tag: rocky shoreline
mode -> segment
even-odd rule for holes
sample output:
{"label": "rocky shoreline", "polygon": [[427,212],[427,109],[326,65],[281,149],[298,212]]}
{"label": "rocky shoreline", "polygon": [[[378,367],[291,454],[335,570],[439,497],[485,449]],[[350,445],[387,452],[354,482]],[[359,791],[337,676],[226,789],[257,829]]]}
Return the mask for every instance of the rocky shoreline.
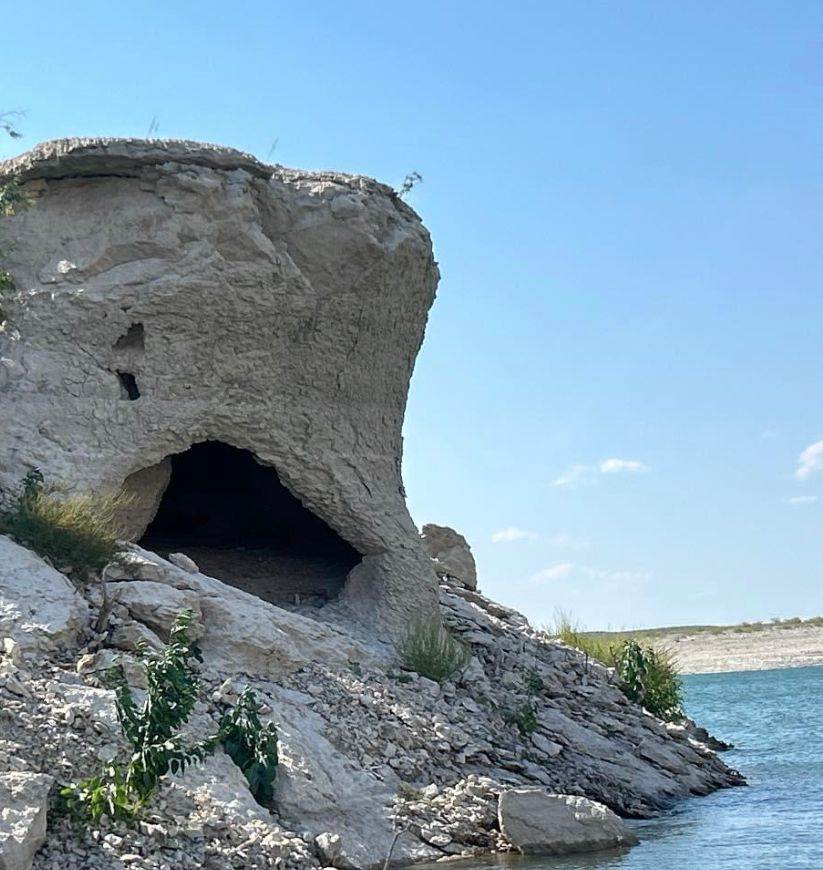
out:
{"label": "rocky shoreline", "polygon": [[688,633],[662,639],[661,644],[670,650],[681,672],[685,674],[717,673],[815,666],[823,664],[823,626],[800,626],[794,627],[777,626],[760,628],[756,631],[743,631],[732,628],[714,632]]}
{"label": "rocky shoreline", "polygon": [[[189,727],[196,735],[210,732],[221,705],[252,685],[279,733],[280,759],[273,806],[256,804],[240,772],[222,752],[165,785],[136,827],[108,823],[84,832],[52,816],[32,866],[41,870],[226,867],[382,867],[388,853],[397,866],[513,849],[502,814],[501,795],[518,790],[562,794],[565,808],[584,798],[623,817],[648,818],[686,797],[744,783],[689,724],[665,724],[628,701],[613,683],[611,672],[531,628],[521,615],[455,583],[441,582],[440,601],[444,622],[472,648],[471,663],[457,678],[439,684],[400,667],[390,646],[373,640],[335,606],[301,613],[278,608],[240,590],[131,546],[123,566],[108,571],[114,603],[106,630],[95,634],[92,626],[101,601],[96,587],[78,592],[69,580],[35,555],[0,536],[0,705],[0,776],[18,784],[28,776],[39,801],[27,815],[35,840],[49,785],[90,775],[124,746],[103,672],[117,657],[138,689],[141,675],[133,654],[139,639],[158,645],[181,608],[195,613],[203,653],[202,694]],[[518,712],[528,707],[534,712],[534,728],[518,726]]]}

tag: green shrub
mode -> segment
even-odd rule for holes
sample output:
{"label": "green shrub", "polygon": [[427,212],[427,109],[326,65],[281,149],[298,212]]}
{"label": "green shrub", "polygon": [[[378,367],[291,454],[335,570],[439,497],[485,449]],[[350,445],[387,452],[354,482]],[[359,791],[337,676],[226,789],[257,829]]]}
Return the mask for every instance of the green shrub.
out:
{"label": "green shrub", "polygon": [[147,686],[145,701],[138,707],[120,668],[114,668],[108,676],[114,690],[116,711],[123,733],[131,748],[131,757],[127,763],[111,762],[100,775],[62,789],[60,793],[65,809],[75,818],[98,822],[103,814],[122,820],[133,820],[153,793],[160,778],[169,773],[181,772],[189,765],[203,759],[212,748],[210,742],[186,747],[178,731],[190,718],[198,691],[196,671],[197,650],[188,637],[192,614],[184,611],[176,620],[171,630],[169,643],[159,652],[141,649],[146,675]]}
{"label": "green shrub", "polygon": [[666,721],[673,721],[682,718],[682,683],[669,654],[650,646],[642,647],[635,640],[624,641],[618,652],[616,668],[622,690],[627,697],[643,706],[654,715]]}
{"label": "green shrub", "polygon": [[418,620],[410,625],[405,638],[397,649],[404,666],[430,679],[441,682],[467,666],[471,657],[470,649],[462,642],[454,638],[438,619],[428,621]]}
{"label": "green shrub", "polygon": [[220,720],[219,739],[224,749],[245,776],[252,794],[260,805],[268,805],[273,800],[273,787],[278,761],[278,743],[276,730],[273,724],[262,725],[258,716],[259,706],[254,692],[247,687],[241,694],[235,707]]}
{"label": "green shrub", "polygon": [[532,703],[526,702],[521,705],[515,710],[504,717],[509,723],[515,725],[523,735],[528,735],[534,732],[538,726],[538,722],[536,712]]}
{"label": "green shrub", "polygon": [[642,705],[653,714],[667,721],[673,721],[682,718],[682,682],[672,658],[665,650],[649,645],[642,646],[631,634],[617,634],[605,636],[583,632],[578,624],[561,611],[557,616],[552,633],[565,643],[579,650],[592,659],[615,669],[621,689],[628,698]]}
{"label": "green shrub", "polygon": [[119,531],[117,517],[128,502],[121,496],[80,496],[61,498],[44,488],[42,474],[36,470],[26,475],[19,495],[10,510],[0,513],[0,534],[5,534],[49,560],[58,569],[69,569],[78,580],[85,581],[101,572],[105,566],[115,558],[120,550],[117,541]]}
{"label": "green shrub", "polygon": [[198,672],[199,650],[189,637],[192,614],[185,611],[179,615],[171,629],[169,642],[161,651],[151,651],[144,644],[139,651],[145,669],[147,688],[144,702],[138,706],[120,668],[113,668],[108,678],[114,691],[117,716],[131,752],[128,762],[114,760],[98,775],[60,789],[59,796],[61,809],[77,821],[98,823],[103,815],[122,821],[134,821],[153,794],[160,780],[168,774],[182,773],[186,768],[205,759],[221,743],[246,776],[253,794],[261,802],[270,801],[277,762],[277,738],[274,726],[261,724],[258,715],[258,704],[252,691],[245,689],[235,707],[223,716],[216,734],[204,741],[186,745],[179,731],[189,720],[199,692]]}

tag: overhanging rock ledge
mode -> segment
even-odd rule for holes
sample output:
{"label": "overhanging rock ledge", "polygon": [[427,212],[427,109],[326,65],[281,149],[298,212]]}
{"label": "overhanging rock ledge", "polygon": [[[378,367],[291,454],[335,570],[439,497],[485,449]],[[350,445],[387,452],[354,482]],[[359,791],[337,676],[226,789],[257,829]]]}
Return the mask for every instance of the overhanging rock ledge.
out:
{"label": "overhanging rock ledge", "polygon": [[[39,466],[48,482],[74,491],[115,492],[124,487],[133,500],[127,519],[129,538],[140,540],[156,514],[174,471],[175,457],[204,442],[250,453],[261,469],[274,470],[283,489],[362,559],[346,576],[339,602],[386,637],[397,636],[412,613],[436,612],[437,581],[406,508],[401,476],[402,426],[409,381],[439,277],[428,234],[415,213],[388,188],[365,177],[271,167],[232,149],[184,141],[72,139],[47,143],[0,165],[0,175],[20,177],[34,204],[0,225],[0,249],[17,291],[0,302],[0,490],[8,499],[29,469]],[[198,506],[189,500],[189,520],[196,522]],[[216,466],[203,479],[220,475]]]}

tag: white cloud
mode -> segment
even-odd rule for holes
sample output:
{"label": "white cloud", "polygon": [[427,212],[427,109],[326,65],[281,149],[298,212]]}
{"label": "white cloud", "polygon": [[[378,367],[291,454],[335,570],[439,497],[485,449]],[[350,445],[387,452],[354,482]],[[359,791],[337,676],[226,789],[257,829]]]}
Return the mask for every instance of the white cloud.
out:
{"label": "white cloud", "polygon": [[494,532],[491,537],[492,543],[509,543],[526,540],[535,540],[538,536],[535,532],[514,526],[509,526]]}
{"label": "white cloud", "polygon": [[568,533],[562,532],[553,535],[548,539],[548,543],[553,547],[560,549],[575,550],[583,549],[589,546],[588,541],[578,539]]}
{"label": "white cloud", "polygon": [[645,472],[650,469],[645,463],[635,460],[627,460],[616,458],[611,458],[601,461],[599,467],[600,471],[605,474],[612,473],[621,473],[625,472],[634,473]]}
{"label": "white cloud", "polygon": [[542,570],[533,575],[532,580],[536,582],[547,582],[561,580],[571,575],[574,570],[574,565],[569,562],[563,562]]}
{"label": "white cloud", "polygon": [[596,467],[583,464],[577,464],[572,466],[555,479],[552,486],[559,487],[568,487],[590,485],[596,484]]}
{"label": "white cloud", "polygon": [[571,487],[596,485],[599,481],[597,476],[607,474],[636,473],[646,472],[650,470],[648,465],[640,461],[615,458],[608,458],[601,461],[596,465],[576,464],[571,466],[553,481],[553,487]]}
{"label": "white cloud", "polygon": [[818,502],[819,498],[818,496],[810,495],[798,496],[788,497],[784,499],[784,502],[791,505],[801,505],[812,504]]}
{"label": "white cloud", "polygon": [[562,581],[572,578],[581,583],[596,582],[606,586],[611,585],[623,588],[644,583],[653,577],[651,572],[645,571],[610,570],[575,564],[570,562],[560,562],[533,575],[532,580],[537,583]]}
{"label": "white cloud", "polygon": [[812,444],[800,453],[798,460],[798,467],[795,472],[795,477],[799,480],[805,480],[813,474],[823,470],[823,441],[819,441]]}

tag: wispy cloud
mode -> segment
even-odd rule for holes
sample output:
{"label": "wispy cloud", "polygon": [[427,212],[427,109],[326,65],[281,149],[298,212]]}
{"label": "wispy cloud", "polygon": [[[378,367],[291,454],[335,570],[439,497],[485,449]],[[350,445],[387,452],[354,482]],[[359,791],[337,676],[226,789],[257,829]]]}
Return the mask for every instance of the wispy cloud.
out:
{"label": "wispy cloud", "polygon": [[597,484],[596,475],[597,470],[595,466],[580,464],[576,464],[571,466],[554,480],[553,486],[558,487],[568,487],[590,485]]}
{"label": "wispy cloud", "polygon": [[514,526],[508,526],[494,532],[491,537],[492,543],[510,543],[529,540],[536,540],[538,536],[535,532]]}
{"label": "wispy cloud", "polygon": [[581,582],[597,582],[603,585],[615,585],[623,587],[640,584],[651,579],[652,572],[605,569],[582,565],[577,565],[571,562],[559,562],[534,574],[531,579],[535,583],[554,582],[572,579]]}
{"label": "wispy cloud", "polygon": [[637,473],[646,472],[650,469],[645,463],[635,460],[627,460],[616,458],[610,458],[600,462],[599,469],[602,474],[627,473]]}
{"label": "wispy cloud", "polygon": [[799,480],[805,480],[813,474],[823,470],[823,440],[812,444],[802,451],[798,458],[798,466],[794,474],[795,478]]}
{"label": "wispy cloud", "polygon": [[548,538],[548,542],[550,546],[560,549],[575,550],[580,550],[590,546],[589,542],[584,540],[579,539],[565,532],[561,532],[553,535]]}
{"label": "wispy cloud", "polygon": [[539,583],[555,581],[563,579],[571,575],[575,566],[569,562],[562,562],[539,571],[533,575],[532,580]]}
{"label": "wispy cloud", "polygon": [[571,466],[553,481],[553,487],[566,487],[589,486],[598,484],[600,475],[645,473],[650,470],[649,466],[638,460],[615,458],[606,458],[595,465],[589,464],[576,464]]}
{"label": "wispy cloud", "polygon": [[801,496],[784,497],[783,501],[788,504],[797,506],[811,504],[818,502],[819,497],[814,495],[805,495]]}

